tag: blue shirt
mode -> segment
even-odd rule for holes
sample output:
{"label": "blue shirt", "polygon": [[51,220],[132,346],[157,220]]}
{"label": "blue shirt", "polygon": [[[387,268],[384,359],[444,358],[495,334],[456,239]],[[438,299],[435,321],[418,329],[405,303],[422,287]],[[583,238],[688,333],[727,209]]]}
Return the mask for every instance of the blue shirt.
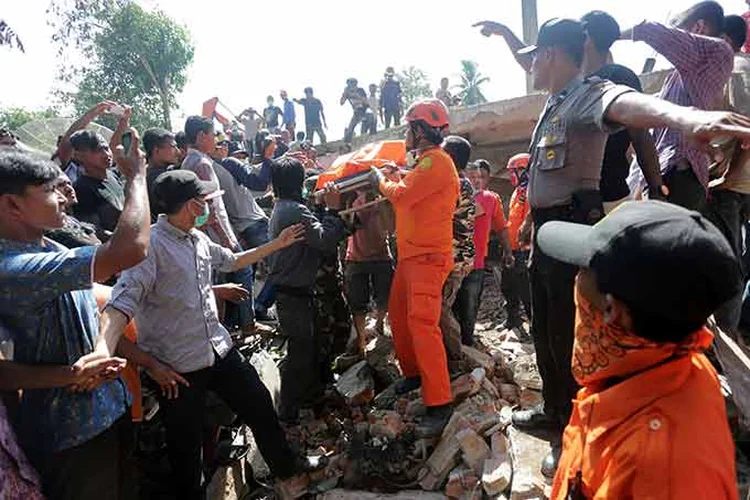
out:
{"label": "blue shirt", "polygon": [[294,104],[291,100],[284,101],[283,116],[283,121],[285,125],[288,125],[296,122],[296,114]]}
{"label": "blue shirt", "polygon": [[[50,364],[72,365],[82,356],[93,351],[94,342],[99,332],[97,303],[92,292],[92,266],[96,249],[93,245],[70,250],[46,238],[43,245],[0,239],[0,319],[11,332],[14,343],[14,361],[33,365]],[[20,443],[37,468],[54,453],[76,446],[93,438],[108,428],[126,412],[131,399],[123,382],[119,379],[103,384],[89,393],[74,393],[65,388],[24,390],[16,426]]]}

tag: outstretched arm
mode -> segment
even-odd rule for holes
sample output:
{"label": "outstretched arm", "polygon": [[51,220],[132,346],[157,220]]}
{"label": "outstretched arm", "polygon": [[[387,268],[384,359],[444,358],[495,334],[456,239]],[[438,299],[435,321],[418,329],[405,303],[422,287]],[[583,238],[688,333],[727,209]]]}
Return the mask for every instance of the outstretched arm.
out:
{"label": "outstretched arm", "polygon": [[653,138],[647,130],[630,128],[628,129],[640,168],[647,182],[649,189],[649,199],[665,199],[667,195],[666,187],[663,185],[663,181],[661,175],[659,159]]}
{"label": "outstretched arm", "polygon": [[531,71],[533,56],[529,54],[521,55],[517,53],[528,46],[505,25],[497,22],[489,21],[481,21],[473,25],[473,27],[481,27],[481,34],[487,37],[495,35],[502,36],[512,53],[518,63],[527,73]]}
{"label": "outstretched arm", "polygon": [[671,128],[678,129],[695,141],[705,144],[718,137],[733,137],[745,142],[750,142],[750,118],[732,112],[714,111],[707,111],[679,106],[655,97],[634,92],[629,92],[618,96],[608,108],[605,114],[607,120],[625,125],[631,128]]}

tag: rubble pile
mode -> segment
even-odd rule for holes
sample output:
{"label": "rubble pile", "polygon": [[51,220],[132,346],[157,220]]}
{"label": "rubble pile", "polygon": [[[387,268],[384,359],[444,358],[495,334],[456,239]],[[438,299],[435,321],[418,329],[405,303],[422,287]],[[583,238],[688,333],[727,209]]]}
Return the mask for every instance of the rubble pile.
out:
{"label": "rubble pile", "polygon": [[300,425],[286,429],[290,439],[303,453],[328,457],[327,466],[311,476],[311,493],[326,493],[321,498],[346,498],[347,492],[377,492],[384,495],[400,493],[400,498],[422,498],[418,496],[402,496],[407,492],[433,492],[456,499],[509,498],[542,498],[546,486],[537,471],[542,458],[550,448],[543,440],[535,447],[538,451],[524,471],[522,463],[514,464],[513,440],[517,437],[509,428],[511,411],[514,406],[527,407],[538,404],[541,399],[541,381],[535,365],[532,346],[520,340],[523,331],[495,331],[490,323],[479,327],[476,347],[464,347],[465,363],[470,370],[453,378],[454,413],[440,438],[416,439],[414,429],[425,409],[419,390],[400,396],[396,395],[394,385],[399,373],[388,332],[371,340],[366,349],[365,359],[356,363],[341,374],[320,408],[302,413]]}

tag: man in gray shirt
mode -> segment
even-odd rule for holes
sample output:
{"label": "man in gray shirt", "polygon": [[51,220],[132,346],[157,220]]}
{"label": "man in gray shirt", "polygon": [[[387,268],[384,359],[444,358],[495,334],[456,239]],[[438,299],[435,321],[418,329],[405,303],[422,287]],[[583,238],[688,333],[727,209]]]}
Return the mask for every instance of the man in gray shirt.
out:
{"label": "man in gray shirt", "polygon": [[[253,368],[233,346],[229,334],[219,321],[212,286],[212,270],[228,272],[251,265],[276,251],[301,240],[303,232],[300,226],[289,227],[273,241],[259,248],[239,253],[213,243],[194,226],[207,217],[207,203],[221,194],[213,184],[200,180],[193,172],[178,170],[162,174],[155,181],[154,192],[161,214],[151,233],[151,249],[146,260],[122,275],[112,292],[112,297],[103,314],[102,322],[105,338],[119,339],[118,350],[122,356],[145,368],[146,372],[162,389],[161,405],[167,434],[168,453],[179,498],[205,498],[201,452],[206,392],[212,390],[251,427],[262,454],[277,477],[287,480],[295,475],[295,459],[284,437],[268,391]],[[137,346],[119,337],[127,322],[133,318],[137,321],[139,334]]]}
{"label": "man in gray shirt", "polygon": [[271,237],[276,237],[291,227],[300,224],[304,227],[305,241],[287,248],[266,259],[269,270],[268,278],[277,288],[277,310],[282,334],[288,338],[287,358],[281,373],[280,418],[286,422],[293,423],[297,421],[300,406],[312,402],[321,390],[319,377],[316,335],[314,328],[313,287],[324,253],[335,253],[339,242],[346,238],[349,233],[344,222],[334,211],[318,220],[303,202],[302,193],[304,178],[304,166],[296,159],[282,158],[275,163],[272,173],[273,188],[277,199],[271,218],[269,232]]}
{"label": "man in gray shirt", "polygon": [[[703,143],[722,135],[750,138],[750,119],[732,113],[710,112],[681,107],[596,77],[582,78],[581,73],[586,35],[581,22],[567,19],[553,19],[541,26],[536,45],[518,50],[519,57],[532,57],[531,69],[536,89],[548,91],[550,95],[532,136],[528,197],[531,209],[528,221],[536,230],[548,221],[557,220],[594,225],[604,214],[598,189],[605,146],[608,135],[623,126],[638,128],[668,127],[677,129]],[[538,367],[543,381],[544,406],[514,413],[513,424],[519,427],[546,425],[562,429],[568,422],[578,386],[570,371],[574,334],[575,310],[573,291],[577,268],[548,257],[532,242],[530,273],[532,301],[532,319],[531,332],[534,339]],[[554,476],[558,454],[552,453],[543,462],[543,473]],[[487,36],[497,33],[498,23],[485,21],[477,24]]]}

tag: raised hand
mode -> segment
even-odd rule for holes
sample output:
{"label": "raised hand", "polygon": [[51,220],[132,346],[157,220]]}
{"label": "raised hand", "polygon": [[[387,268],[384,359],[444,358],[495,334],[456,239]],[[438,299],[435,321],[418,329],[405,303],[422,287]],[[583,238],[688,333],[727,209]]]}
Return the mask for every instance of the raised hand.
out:
{"label": "raised hand", "polygon": [[305,236],[305,228],[303,224],[296,224],[283,229],[279,235],[276,239],[278,242],[280,248],[284,248],[289,246],[300,241],[304,240]]}
{"label": "raised hand", "polygon": [[507,31],[507,27],[503,24],[497,22],[491,21],[483,21],[475,23],[471,27],[481,27],[480,33],[485,36],[489,37],[493,35],[497,35],[501,36]]}
{"label": "raised hand", "polygon": [[113,152],[114,158],[119,170],[126,178],[131,179],[139,175],[145,175],[146,167],[145,157],[139,149],[140,138],[136,129],[130,127],[129,131],[132,136],[130,149],[127,153],[122,145],[118,145]]}

